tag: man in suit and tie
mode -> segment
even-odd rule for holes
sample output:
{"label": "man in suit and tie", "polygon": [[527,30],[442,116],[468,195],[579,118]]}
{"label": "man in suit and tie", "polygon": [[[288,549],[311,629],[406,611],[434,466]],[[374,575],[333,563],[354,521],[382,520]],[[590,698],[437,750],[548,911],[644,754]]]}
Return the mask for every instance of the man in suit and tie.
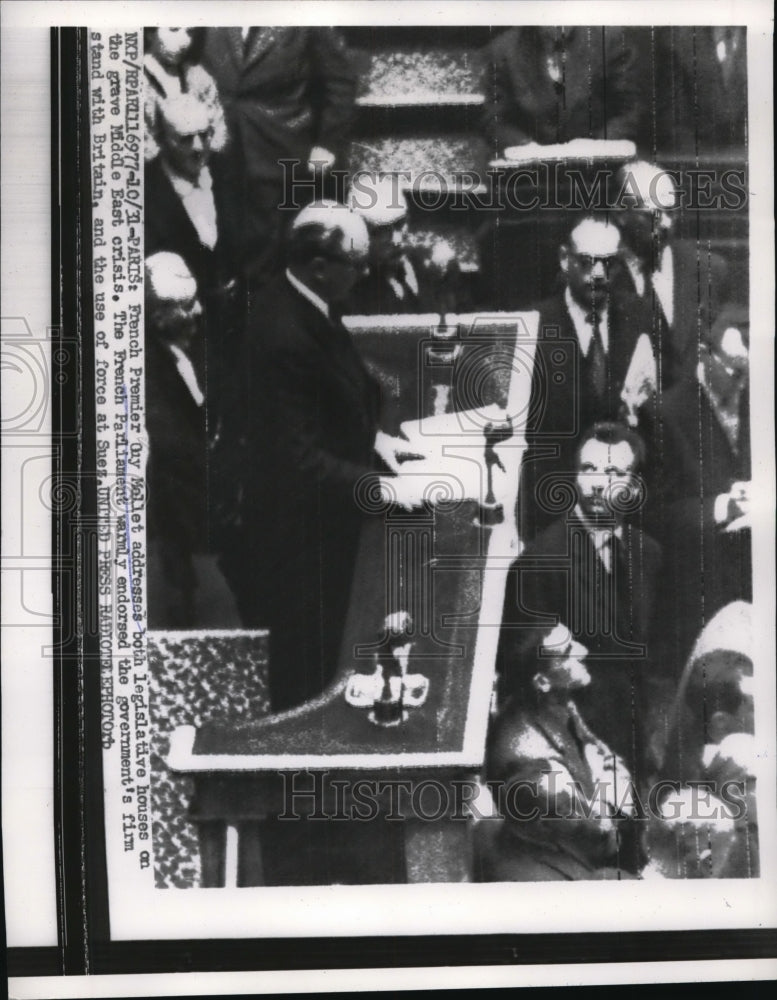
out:
{"label": "man in suit and tie", "polygon": [[[332,27],[280,27],[208,28],[202,62],[216,81],[227,120],[231,143],[226,151],[232,192],[240,209],[238,238],[240,257],[248,277],[261,284],[280,269],[284,213],[278,207],[285,203],[287,217],[310,200],[314,174],[327,175],[341,159],[355,111],[356,75],[341,34]],[[292,178],[300,182],[292,191]]]}
{"label": "man in suit and tie", "polygon": [[224,400],[229,396],[231,371],[238,345],[236,266],[230,241],[230,203],[220,158],[211,154],[210,141],[212,126],[209,108],[191,94],[184,94],[167,102],[160,108],[159,154],[145,168],[145,207],[144,230],[146,256],[164,251],[180,255],[195,279],[204,313],[205,337],[193,349],[204,352],[203,366],[208,385],[208,420],[212,431],[216,429]]}
{"label": "man in suit and tie", "polygon": [[628,819],[631,777],[624,763],[577,708],[576,701],[591,683],[585,646],[572,638],[564,624],[534,632],[535,642],[520,661],[511,664],[511,697],[497,719],[487,742],[486,779],[495,797],[501,819],[483,818],[476,827],[476,878],[480,881],[565,881],[628,878],[640,863],[633,849],[624,851],[622,821]]}
{"label": "man in suit and tie", "polygon": [[[560,508],[557,501],[571,495],[568,483],[580,432],[597,421],[627,416],[634,423],[638,406],[654,388],[654,361],[649,317],[635,296],[616,289],[621,245],[619,230],[604,217],[586,215],[574,222],[558,253],[564,287],[537,307],[540,315],[530,408],[526,420],[528,450],[522,469],[519,516],[520,536],[526,541],[547,525]],[[635,354],[642,359],[639,385],[635,385]]]}
{"label": "man in suit and tie", "polygon": [[592,682],[578,700],[581,712],[593,731],[623,757],[633,775],[644,776],[642,725],[647,709],[653,619],[661,559],[660,546],[628,517],[640,509],[643,496],[635,476],[644,456],[644,445],[637,432],[617,422],[600,422],[582,435],[573,466],[576,501],[572,511],[556,519],[527,546],[511,569],[506,593],[500,658],[506,674],[521,657],[528,629],[564,622],[575,639],[587,646]]}
{"label": "man in suit and tie", "polygon": [[288,708],[320,693],[333,676],[337,666],[359,536],[369,505],[358,498],[377,495],[405,502],[401,478],[385,479],[397,469],[406,444],[379,431],[380,393],[335,311],[366,266],[369,239],[364,221],[341,204],[320,201],[304,208],[294,221],[287,242],[288,270],[269,284],[249,308],[246,372],[246,461],[243,468],[243,564],[236,569],[236,589],[245,626],[270,628],[270,693],[273,709]]}
{"label": "man in suit and tie", "polygon": [[654,339],[662,361],[662,386],[667,388],[695,370],[700,342],[726,297],[729,268],[723,257],[710,251],[706,243],[690,239],[674,239],[674,213],[680,207],[675,182],[670,174],[657,165],[640,160],[623,164],[617,175],[618,210],[614,218],[623,235],[624,285],[643,301],[652,318]]}
{"label": "man in suit and tie", "polygon": [[350,205],[367,223],[370,238],[369,271],[355,286],[349,298],[348,309],[352,314],[410,314],[459,312],[467,304],[458,262],[450,245],[441,240],[431,252],[409,246],[408,235],[408,208],[406,196],[399,186],[396,177],[379,179],[363,175],[356,179],[350,197]]}
{"label": "man in suit and tie", "polygon": [[209,496],[207,470],[208,453],[204,383],[194,347],[201,334],[203,313],[194,278],[180,256],[167,252],[158,252],[146,258],[145,414],[149,445],[147,476],[148,493],[147,516],[149,577],[149,623],[151,628],[192,628],[215,624],[225,628],[237,624],[233,599],[209,549],[208,510]]}
{"label": "man in suit and tie", "polygon": [[669,558],[665,601],[677,623],[667,640],[671,640],[671,659],[681,668],[703,626],[721,607],[733,600],[752,600],[751,530],[749,517],[752,499],[749,412],[749,327],[746,309],[731,305],[723,308],[700,348],[700,358],[694,377],[688,377],[664,394],[652,417],[651,479],[655,499],[648,510],[657,535],[664,541]]}

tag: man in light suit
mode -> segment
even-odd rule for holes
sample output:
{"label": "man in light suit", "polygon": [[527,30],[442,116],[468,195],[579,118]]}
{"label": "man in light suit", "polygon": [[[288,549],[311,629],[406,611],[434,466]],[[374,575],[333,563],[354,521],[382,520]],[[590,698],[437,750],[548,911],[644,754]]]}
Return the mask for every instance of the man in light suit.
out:
{"label": "man in light suit", "polygon": [[486,778],[502,819],[483,818],[477,826],[476,878],[481,881],[565,881],[628,878],[637,868],[639,858],[620,850],[619,819],[626,819],[627,811],[620,809],[628,797],[630,776],[624,763],[591,728],[575,704],[575,698],[590,685],[591,677],[585,663],[587,648],[571,638],[565,624],[536,633],[538,647],[527,652],[523,660],[512,664],[512,696],[497,720],[487,744]]}
{"label": "man in light suit", "polygon": [[244,625],[270,628],[270,692],[273,709],[287,708],[320,693],[335,673],[348,604],[357,545],[367,506],[357,499],[375,489],[387,499],[403,497],[401,480],[383,478],[398,470],[400,456],[407,444],[379,432],[380,392],[335,312],[367,264],[368,236],[364,222],[341,204],[322,202],[305,207],[295,220],[287,241],[288,268],[251,305],[248,316],[246,459],[243,470],[244,494],[242,564],[234,570]]}
{"label": "man in light suit", "polygon": [[[241,211],[238,240],[247,275],[260,283],[279,270],[283,215],[277,209],[286,202],[288,214],[313,199],[310,190],[314,170],[329,171],[341,160],[355,110],[356,76],[342,37],[334,28],[312,27],[207,28],[203,62],[216,81],[227,121],[231,141],[226,151],[230,168],[230,185]],[[303,182],[293,191],[283,183],[293,177]],[[295,161],[284,167],[280,160]]]}

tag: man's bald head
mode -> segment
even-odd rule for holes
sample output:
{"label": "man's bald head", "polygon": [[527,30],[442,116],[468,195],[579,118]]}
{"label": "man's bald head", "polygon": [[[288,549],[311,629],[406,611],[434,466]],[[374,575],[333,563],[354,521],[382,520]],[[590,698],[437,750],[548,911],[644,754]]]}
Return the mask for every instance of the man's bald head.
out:
{"label": "man's bald head", "polygon": [[290,246],[316,233],[323,246],[339,240],[341,250],[348,253],[366,254],[369,244],[369,234],[365,223],[358,213],[335,201],[324,200],[312,203],[301,210],[295,218],[291,228]]}
{"label": "man's bald head", "polygon": [[145,294],[148,327],[165,340],[178,344],[185,349],[197,331],[202,309],[197,296],[197,283],[180,255],[167,252],[158,252],[145,259]]}
{"label": "man's bald head", "polygon": [[327,302],[337,302],[345,299],[356,281],[365,269],[369,250],[369,235],[365,222],[359,215],[343,205],[333,201],[319,201],[303,208],[292,223],[287,243],[287,259],[290,268],[295,275]]}
{"label": "man's bald head", "polygon": [[617,181],[618,187],[617,206],[620,211],[617,220],[623,232],[625,244],[647,265],[666,246],[671,236],[674,223],[672,213],[678,206],[676,185],[670,173],[659,166],[645,161],[633,161],[622,166],[618,172]]}

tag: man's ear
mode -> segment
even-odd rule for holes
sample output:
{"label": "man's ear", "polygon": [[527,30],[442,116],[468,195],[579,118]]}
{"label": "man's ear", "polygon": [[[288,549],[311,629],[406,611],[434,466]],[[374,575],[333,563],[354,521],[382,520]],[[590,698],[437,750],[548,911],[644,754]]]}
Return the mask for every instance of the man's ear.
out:
{"label": "man's ear", "polygon": [[561,270],[564,274],[567,274],[569,262],[569,250],[567,244],[561,244],[559,248],[559,262]]}
{"label": "man's ear", "polygon": [[322,282],[326,281],[327,274],[326,270],[327,266],[327,259],[323,256],[316,256],[311,259],[309,266],[310,273],[317,281]]}
{"label": "man's ear", "polygon": [[550,680],[546,674],[540,671],[536,673],[532,679],[532,686],[537,693],[545,694],[549,692],[551,688],[551,684]]}

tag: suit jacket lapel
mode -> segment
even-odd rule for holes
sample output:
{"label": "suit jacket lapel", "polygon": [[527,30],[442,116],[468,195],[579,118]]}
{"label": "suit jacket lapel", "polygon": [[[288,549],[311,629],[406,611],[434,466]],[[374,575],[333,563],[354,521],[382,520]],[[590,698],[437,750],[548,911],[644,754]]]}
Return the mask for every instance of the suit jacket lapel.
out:
{"label": "suit jacket lapel", "polygon": [[261,27],[253,31],[248,49],[241,60],[244,71],[254,67],[278,42],[281,34],[286,29],[270,27]]}
{"label": "suit jacket lapel", "polygon": [[288,292],[293,300],[295,309],[300,317],[300,324],[325,355],[328,369],[340,379],[354,397],[361,401],[365,384],[371,378],[348,332],[340,322],[329,320],[310,302],[289,285]]}
{"label": "suit jacket lapel", "polygon": [[171,232],[185,232],[187,244],[190,244],[197,254],[213,254],[218,246],[219,223],[218,208],[217,203],[217,239],[213,252],[203,246],[194,225],[183,204],[162,167],[161,160],[157,158],[156,163],[159,173],[162,197],[159,206],[167,214],[169,221],[165,228]]}
{"label": "suit jacket lapel", "polygon": [[620,392],[630,364],[638,338],[637,334],[641,332],[649,333],[649,331],[640,331],[636,329],[637,317],[629,317],[615,296],[611,300],[608,336],[608,369],[611,383]]}
{"label": "suit jacket lapel", "polygon": [[238,76],[242,73],[244,66],[244,43],[241,28],[237,27],[224,29],[227,39],[227,48],[235,70]]}

